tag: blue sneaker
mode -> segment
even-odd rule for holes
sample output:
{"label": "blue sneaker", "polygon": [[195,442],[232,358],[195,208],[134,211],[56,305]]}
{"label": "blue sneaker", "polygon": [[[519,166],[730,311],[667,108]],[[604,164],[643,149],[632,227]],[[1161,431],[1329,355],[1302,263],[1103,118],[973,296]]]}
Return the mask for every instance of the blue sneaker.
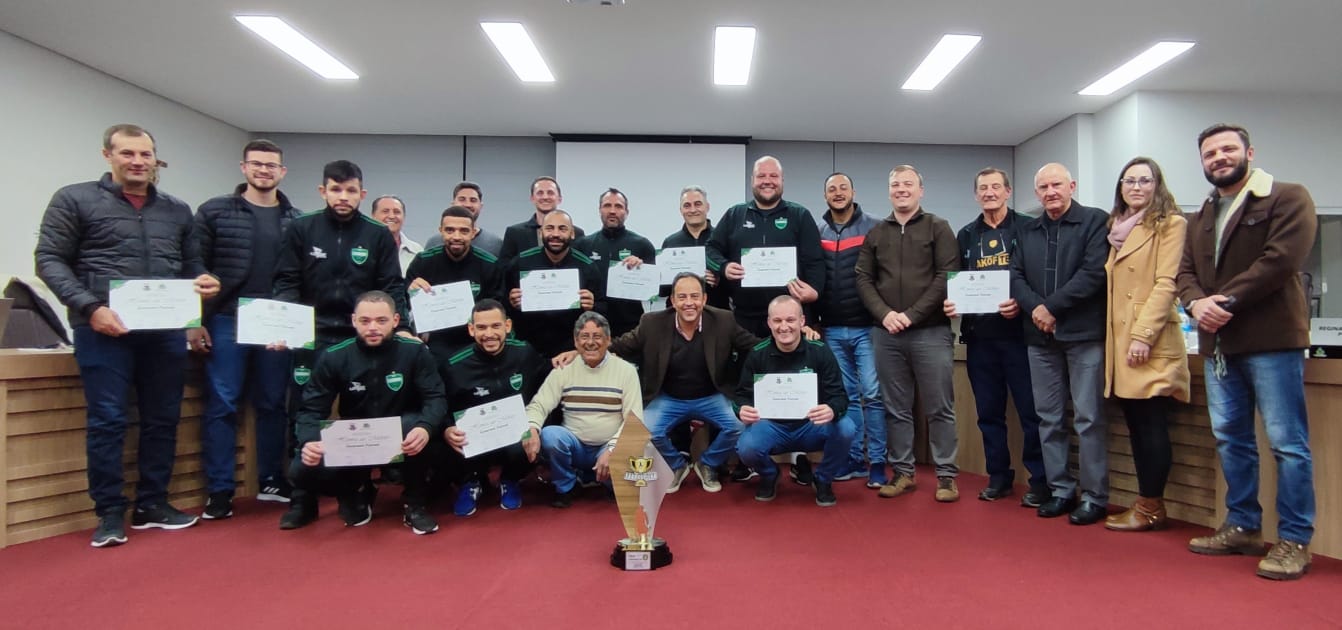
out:
{"label": "blue sneaker", "polygon": [[868,470],[864,462],[852,462],[847,469],[843,471],[838,475],[834,477],[833,481],[845,481],[862,478],[868,476]]}
{"label": "blue sneaker", "polygon": [[884,464],[873,464],[869,469],[866,487],[874,489],[878,489],[887,484],[888,480]]}
{"label": "blue sneaker", "polygon": [[461,517],[465,517],[473,515],[476,511],[477,507],[477,501],[482,491],[481,485],[479,481],[470,481],[463,485],[460,490],[454,505],[454,515]]}
{"label": "blue sneaker", "polygon": [[519,509],[522,505],[522,496],[520,486],[517,481],[505,480],[501,480],[500,485],[500,491],[501,495],[500,504],[501,508],[507,510],[514,510]]}

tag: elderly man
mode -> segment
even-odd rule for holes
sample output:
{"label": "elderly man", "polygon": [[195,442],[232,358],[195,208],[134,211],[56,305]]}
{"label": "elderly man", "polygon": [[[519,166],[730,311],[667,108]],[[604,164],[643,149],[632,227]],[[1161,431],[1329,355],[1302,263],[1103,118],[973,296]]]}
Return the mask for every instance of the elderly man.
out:
{"label": "elderly man", "polygon": [[417,254],[424,250],[423,246],[408,237],[403,230],[407,207],[403,200],[394,195],[384,195],[375,199],[371,207],[371,214],[372,218],[386,225],[392,235],[398,250],[399,263],[403,275]]}

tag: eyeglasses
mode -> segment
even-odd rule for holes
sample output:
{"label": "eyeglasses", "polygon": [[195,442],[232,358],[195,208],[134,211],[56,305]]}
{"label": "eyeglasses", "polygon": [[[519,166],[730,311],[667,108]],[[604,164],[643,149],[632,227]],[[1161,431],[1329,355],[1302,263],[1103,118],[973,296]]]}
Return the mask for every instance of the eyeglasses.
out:
{"label": "eyeglasses", "polygon": [[1153,185],[1155,181],[1154,178],[1148,177],[1141,177],[1139,178],[1126,178],[1119,180],[1122,185],[1130,188],[1135,187],[1147,187]]}
{"label": "eyeglasses", "polygon": [[266,163],[248,160],[244,162],[245,165],[255,170],[269,170],[273,171],[282,168],[282,165],[277,163]]}

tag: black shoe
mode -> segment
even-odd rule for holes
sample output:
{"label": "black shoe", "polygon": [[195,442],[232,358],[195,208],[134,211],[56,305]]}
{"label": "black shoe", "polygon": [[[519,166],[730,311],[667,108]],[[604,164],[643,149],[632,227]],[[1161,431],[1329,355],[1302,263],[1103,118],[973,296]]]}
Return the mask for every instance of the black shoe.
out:
{"label": "black shoe", "polygon": [[1073,497],[1051,497],[1037,509],[1037,516],[1041,518],[1055,518],[1070,512],[1076,508],[1076,499]]}
{"label": "black shoe", "polygon": [[416,535],[426,535],[437,531],[439,526],[435,519],[430,515],[424,506],[418,506],[406,505],[404,508],[404,517],[403,521],[406,526],[411,528]]}
{"label": "black shoe", "polygon": [[184,529],[194,525],[199,521],[198,517],[186,514],[166,503],[162,503],[146,508],[138,507],[133,511],[131,528],[139,530],[153,528],[172,530]]}
{"label": "black shoe", "polygon": [[776,489],[778,479],[776,475],[771,477],[767,476],[761,476],[759,482],[755,495],[755,500],[763,502],[772,501],[776,496]]}
{"label": "black shoe", "polygon": [[371,506],[364,499],[365,493],[361,490],[350,494],[338,496],[338,512],[348,527],[358,527],[366,524],[371,520],[372,512]]}
{"label": "black shoe", "polygon": [[127,542],[124,526],[125,517],[123,512],[118,512],[99,515],[98,527],[94,530],[90,544],[96,548],[121,545]]}
{"label": "black shoe", "polygon": [[1031,487],[1022,498],[1020,504],[1023,507],[1034,509],[1041,507],[1050,497],[1050,493],[1047,487]]}
{"label": "black shoe", "polygon": [[403,474],[400,466],[390,465],[380,467],[379,483],[386,484],[403,485]]}
{"label": "black shoe", "polygon": [[233,493],[229,491],[211,492],[207,498],[207,502],[201,516],[204,520],[219,520],[226,519],[232,516],[232,503]]}
{"label": "black shoe", "polygon": [[733,482],[745,482],[752,478],[759,476],[756,471],[742,464],[738,464],[730,473],[730,477]]}
{"label": "black shoe", "polygon": [[1009,484],[996,486],[990,485],[982,490],[978,495],[978,499],[984,501],[994,501],[1009,496],[1014,493],[1014,488]]}
{"label": "black shoe", "polygon": [[807,455],[803,453],[798,455],[796,461],[790,468],[789,474],[797,485],[809,486],[814,483],[814,476],[811,463]]}
{"label": "black shoe", "polygon": [[1089,501],[1082,501],[1079,506],[1072,510],[1069,516],[1069,522],[1074,525],[1090,525],[1106,518],[1108,512],[1106,506],[1102,506]]}
{"label": "black shoe", "polygon": [[301,528],[316,520],[318,514],[316,496],[304,494],[294,497],[285,513],[281,517],[279,525],[280,530],[291,530]]}
{"label": "black shoe", "polygon": [[579,486],[575,485],[573,488],[566,492],[557,492],[551,503],[551,507],[562,509],[570,507],[579,494]]}
{"label": "black shoe", "polygon": [[287,481],[280,479],[263,480],[260,484],[260,489],[255,498],[259,501],[289,503],[291,498],[292,490]]}
{"label": "black shoe", "polygon": [[816,505],[823,507],[829,507],[835,505],[837,500],[832,487],[832,483],[816,481],[814,485],[816,493]]}

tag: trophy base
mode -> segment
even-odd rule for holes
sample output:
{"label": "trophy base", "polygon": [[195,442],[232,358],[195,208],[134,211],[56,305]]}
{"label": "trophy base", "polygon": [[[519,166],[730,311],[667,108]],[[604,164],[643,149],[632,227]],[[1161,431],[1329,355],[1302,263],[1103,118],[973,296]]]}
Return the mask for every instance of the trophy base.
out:
{"label": "trophy base", "polygon": [[671,564],[673,555],[665,540],[660,538],[654,538],[648,548],[641,548],[637,541],[625,538],[616,544],[610,559],[612,566],[628,571],[654,570]]}

